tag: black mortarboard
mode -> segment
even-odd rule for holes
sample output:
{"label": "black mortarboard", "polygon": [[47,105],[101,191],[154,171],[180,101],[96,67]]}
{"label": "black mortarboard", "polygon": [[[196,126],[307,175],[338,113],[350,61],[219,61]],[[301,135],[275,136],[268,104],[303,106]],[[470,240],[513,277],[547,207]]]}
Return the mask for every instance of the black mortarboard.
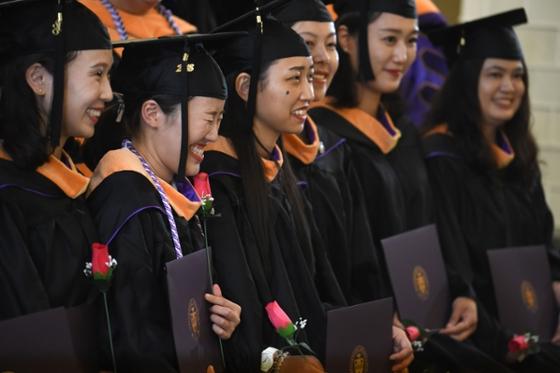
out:
{"label": "black mortarboard", "polygon": [[156,95],[170,95],[181,99],[182,131],[181,153],[177,175],[177,181],[182,181],[184,176],[188,139],[188,112],[187,101],[189,97],[199,96],[216,98],[224,100],[227,98],[227,88],[224,77],[218,65],[202,45],[210,46],[246,34],[241,32],[211,34],[193,34],[153,39],[118,41],[112,45],[116,48],[124,47],[122,58],[114,74],[113,83],[113,89],[125,95],[125,102],[130,101],[126,98],[131,96],[137,99],[146,98]]}
{"label": "black mortarboard", "polygon": [[472,59],[497,58],[521,60],[523,57],[522,50],[517,37],[512,27],[527,22],[527,17],[524,8],[516,9],[482,18],[467,22],[432,31],[428,35],[431,40],[434,44],[442,46],[450,66],[458,59]]}
{"label": "black mortarboard", "polygon": [[264,5],[261,6],[262,1],[255,0],[256,8],[241,15],[225,23],[218,26],[210,32],[214,33],[226,31],[239,30],[241,29],[246,30],[256,23],[255,22],[259,23],[263,16],[270,15],[273,11],[277,11],[285,6],[291,0],[275,0],[268,2]]}
{"label": "black mortarboard", "polygon": [[256,49],[256,42],[258,37],[262,38],[262,47],[259,60],[261,66],[278,59],[297,56],[302,56],[306,57],[310,55],[309,51],[303,40],[297,33],[290,28],[283,25],[273,18],[268,17],[263,20],[263,32],[261,36],[259,31],[253,30],[249,31],[245,36],[237,39],[220,49],[216,54],[216,59],[219,63],[225,75],[236,72],[243,71],[253,71],[255,61],[253,57]]}
{"label": "black mortarboard", "polygon": [[392,13],[407,18],[416,19],[417,17],[415,0],[341,0],[334,3],[335,10],[340,17],[346,13],[359,12],[361,19],[359,31],[359,78],[364,81],[369,81],[374,79],[373,73],[369,56],[368,39],[368,34],[367,30],[370,17],[373,13]]}
{"label": "black mortarboard", "polygon": [[[248,131],[252,131],[252,122],[255,110],[257,84],[261,71],[261,66],[266,65],[275,60],[285,58],[299,56],[309,57],[310,53],[303,39],[293,30],[270,17],[263,17],[261,12],[265,11],[269,12],[288,2],[285,0],[271,2],[263,7],[258,7],[252,11],[245,14],[226,24],[227,29],[248,29],[249,33],[244,37],[238,39],[218,51],[216,58],[226,76],[233,73],[244,71],[251,71],[252,76],[247,105],[248,121],[243,128]],[[247,23],[252,21],[257,23],[252,26]],[[218,29],[223,30],[225,26],[219,26]]]}
{"label": "black mortarboard", "polygon": [[325,5],[325,3],[319,0],[292,0],[279,11],[274,13],[274,16],[282,23],[289,25],[302,21],[329,22],[334,22],[328,10]]}
{"label": "black mortarboard", "polygon": [[392,13],[407,18],[417,18],[416,7],[415,0],[340,0],[334,2],[334,8],[337,14],[340,16],[346,13],[353,12],[361,12],[365,9],[367,9],[367,17],[373,13]]}
{"label": "black mortarboard", "polygon": [[64,94],[64,66],[67,52],[88,50],[111,49],[110,39],[106,29],[94,13],[78,2],[70,0],[14,0],[0,3],[0,50],[2,63],[11,63],[13,58],[39,53],[51,54],[55,61],[53,76],[53,98],[49,122],[51,146],[55,147],[59,145],[62,118]]}

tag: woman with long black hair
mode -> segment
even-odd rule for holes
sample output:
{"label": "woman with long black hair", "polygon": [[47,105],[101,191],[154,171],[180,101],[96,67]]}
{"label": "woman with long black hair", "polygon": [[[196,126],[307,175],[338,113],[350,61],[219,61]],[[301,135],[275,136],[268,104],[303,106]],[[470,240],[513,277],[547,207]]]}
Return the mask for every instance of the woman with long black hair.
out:
{"label": "woman with long black hair", "polygon": [[[366,206],[358,175],[352,161],[351,150],[345,139],[320,123],[316,123],[313,115],[308,115],[301,133],[285,133],[282,137],[290,162],[307,199],[310,203],[313,216],[324,243],[330,263],[348,303],[356,304],[380,298],[389,293],[381,275],[381,269],[367,217]],[[324,99],[338,67],[338,56],[335,24],[326,6],[320,0],[293,0],[275,14],[278,19],[298,33],[306,43],[312,56],[314,64],[314,102],[319,102]],[[395,362],[393,369],[398,370],[407,366],[410,362],[410,350],[403,332],[396,325],[393,329],[395,344],[395,353],[389,358]]]}
{"label": "woman with long black hair", "polygon": [[[318,356],[323,356],[326,315],[323,303],[345,305],[344,299],[323,250],[316,250],[313,227],[308,218],[304,203],[280,141],[281,133],[298,133],[302,130],[313,95],[312,78],[312,60],[304,43],[295,32],[275,21],[267,18],[262,25],[263,34],[258,30],[220,50],[217,59],[225,73],[230,93],[225,109],[225,114],[218,141],[208,147],[202,169],[209,174],[215,200],[215,210],[222,217],[211,221],[209,239],[213,248],[214,265],[225,296],[240,304],[244,312],[244,318],[232,339],[224,344],[228,366],[235,371],[258,372],[261,353],[268,345],[279,349],[287,343],[276,333],[266,311],[277,303],[295,322],[299,317],[307,319],[307,326],[300,334],[301,341],[307,341]],[[316,284],[325,284],[320,291]]]}
{"label": "woman with long black hair", "polygon": [[[519,42],[512,26],[527,22],[523,9],[512,11],[458,25],[430,34],[433,40],[444,47],[452,68],[444,86],[435,101],[425,126],[424,144],[430,179],[436,199],[436,215],[446,263],[470,283],[475,290],[479,303],[479,327],[474,336],[479,346],[499,360],[506,361],[507,344],[512,335],[497,322],[497,311],[487,255],[487,250],[513,246],[546,245],[549,250],[553,279],[552,285],[558,299],[560,292],[560,264],[558,252],[552,245],[553,219],[545,199],[538,162],[537,146],[530,129],[530,113],[528,73]],[[543,345],[544,352],[531,357],[513,367],[522,371],[558,372],[559,354],[548,354],[549,349],[559,351],[548,345]],[[556,343],[560,340],[560,329],[557,329],[552,341]]]}
{"label": "woman with long black hair", "polygon": [[[413,124],[389,111],[383,100],[398,90],[403,76],[415,59],[418,31],[415,1],[367,0],[353,3],[342,1],[335,5],[339,15],[337,26],[340,57],[340,65],[324,101],[310,112],[320,126],[324,126],[346,140],[351,150],[351,163],[357,172],[366,207],[367,218],[376,247],[386,296],[392,295],[392,291],[381,245],[381,239],[434,223],[432,194],[422,153],[419,134]],[[468,283],[451,269],[448,274],[452,299],[449,318],[445,327],[432,336],[424,352],[417,355],[415,366],[419,369],[435,366],[439,369],[474,369],[485,368],[488,372],[502,369],[497,364],[466,343],[462,343],[475,331],[477,322],[476,304]]]}
{"label": "woman with long black hair", "polygon": [[63,306],[77,306],[95,297],[90,281],[83,274],[85,263],[91,260],[91,244],[98,240],[94,224],[87,209],[84,196],[89,180],[78,172],[71,157],[61,149],[70,137],[91,137],[99,117],[113,96],[108,77],[108,73],[113,61],[110,41],[106,30],[94,14],[76,2],[38,1],[19,1],[0,6],[0,42],[2,58],[0,62],[1,95],[0,100],[0,249],[0,320]]}

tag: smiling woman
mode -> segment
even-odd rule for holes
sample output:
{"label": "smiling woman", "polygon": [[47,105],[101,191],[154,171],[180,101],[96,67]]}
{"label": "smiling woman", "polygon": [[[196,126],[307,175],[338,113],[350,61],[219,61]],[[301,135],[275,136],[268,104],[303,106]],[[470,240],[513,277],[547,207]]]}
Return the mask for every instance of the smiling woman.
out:
{"label": "smiling woman", "polygon": [[[304,199],[299,190],[282,145],[281,134],[300,134],[307,119],[307,112],[313,99],[313,62],[303,40],[294,31],[267,17],[263,24],[264,35],[252,33],[221,49],[216,58],[224,70],[230,92],[218,141],[208,147],[202,170],[209,174],[217,213],[221,214],[219,221],[210,221],[209,240],[213,250],[216,273],[222,284],[224,294],[241,305],[247,316],[230,341],[225,344],[226,365],[233,371],[260,372],[261,351],[268,346],[282,348],[286,343],[275,330],[272,320],[267,317],[266,307],[276,302],[293,321],[301,317],[308,320],[306,330],[299,335],[321,357],[324,349],[325,313],[322,303],[345,304],[344,299],[320,243]],[[257,42],[262,46],[261,54],[253,60]],[[325,292],[319,292],[319,285],[324,285]],[[316,365],[321,365],[314,359],[303,360],[311,361]]]}
{"label": "smiling woman", "polygon": [[[262,151],[265,149],[259,149],[262,155],[266,156],[275,145],[281,133],[291,133],[298,134],[302,131],[310,104],[314,96],[313,89],[313,72],[312,61],[310,57],[289,57],[275,61],[266,71],[261,81],[257,98],[257,108],[254,119],[253,130],[255,135],[268,151]],[[248,97],[248,91],[242,92],[246,100]],[[250,79],[250,75],[245,74],[242,79]],[[248,83],[240,82],[241,90],[243,85]]]}
{"label": "smiling woman", "polygon": [[[71,158],[60,149],[66,138],[77,135],[88,137],[93,134],[96,117],[112,96],[107,74],[112,62],[111,44],[106,30],[94,14],[78,3],[68,1],[62,14],[58,14],[58,1],[44,1],[24,1],[0,5],[0,41],[2,57],[0,69],[0,80],[2,84],[0,130],[0,263],[0,293],[3,299],[0,305],[0,319],[7,319],[60,306],[70,307],[92,300],[90,284],[83,274],[84,264],[91,258],[90,247],[97,237],[95,228],[86,206],[84,195],[89,180],[78,173]],[[62,33],[52,33],[54,19],[63,19]],[[61,37],[65,39],[64,48],[59,49]]]}
{"label": "smiling woman", "polygon": [[513,117],[519,108],[521,104],[526,89],[523,77],[525,73],[524,65],[522,61],[492,58],[489,58],[485,60],[480,73],[478,95],[482,115],[481,122],[481,130],[486,140],[491,143],[496,130]]}
{"label": "smiling woman", "polygon": [[[188,36],[158,40],[136,41],[127,43],[120,63],[114,74],[114,87],[124,94],[125,108],[124,119],[130,138],[124,141],[122,148],[108,152],[101,160],[95,170],[88,191],[88,202],[103,242],[107,242],[112,255],[120,265],[113,277],[113,285],[108,295],[114,322],[112,330],[118,367],[130,371],[176,372],[177,367],[166,287],[165,263],[202,248],[202,234],[195,214],[201,205],[200,198],[187,178],[197,174],[204,155],[204,148],[216,140],[223,112],[227,91],[222,73],[215,61],[200,44],[222,39],[220,34]],[[209,302],[213,330],[222,339],[229,339],[240,320],[240,307],[222,296],[218,285],[206,297]],[[189,56],[188,64],[182,60],[185,54]]]}
{"label": "smiling woman", "polygon": [[[418,36],[418,29],[415,2],[410,0],[366,0],[357,2],[336,2],[335,7],[338,14],[337,25],[340,60],[340,66],[327,93],[327,98],[309,113],[319,124],[345,140],[352,153],[347,170],[354,168],[357,175],[352,191],[361,190],[368,227],[375,245],[379,271],[378,281],[381,295],[390,296],[392,292],[380,240],[434,222],[432,193],[421,149],[420,139],[416,129],[405,117],[392,117],[383,104],[384,97],[398,90],[404,75],[414,61]],[[418,353],[413,366],[419,369],[456,369],[468,366],[474,370],[500,371],[500,367],[478,351],[456,341],[463,341],[475,331],[477,319],[476,306],[466,280],[449,273],[453,302],[449,305],[452,310],[448,324],[423,353]],[[403,354],[402,366],[410,363],[410,356]]]}
{"label": "smiling woman", "polygon": [[[381,267],[367,220],[363,193],[359,184],[359,179],[352,161],[351,150],[344,138],[327,128],[329,119],[318,115],[312,110],[301,134],[284,134],[284,140],[291,163],[300,182],[306,184],[305,193],[311,204],[313,215],[322,238],[330,263],[348,303],[357,304],[382,297],[387,291],[380,278]],[[314,76],[315,102],[324,101],[327,90],[338,68],[339,58],[336,46],[335,25],[325,5],[320,0],[301,0],[292,2],[275,15],[278,19],[292,27],[306,42],[314,61]],[[402,369],[411,362],[412,350],[405,333],[400,329],[394,326],[395,352],[390,358],[394,363],[394,369]]]}
{"label": "smiling woman", "polygon": [[67,64],[66,73],[68,77],[65,84],[65,95],[63,119],[63,125],[61,133],[61,144],[64,144],[69,137],[91,138],[94,133],[94,127],[105,108],[105,104],[113,98],[108,76],[112,63],[112,55],[110,50],[87,50],[78,52],[75,58]]}
{"label": "smiling woman", "polygon": [[[508,340],[513,336],[498,320],[498,314],[486,251],[495,248],[544,245],[548,248],[554,292],[560,294],[560,254],[552,245],[553,217],[548,207],[541,182],[537,148],[530,129],[530,114],[528,73],[521,48],[512,26],[527,22],[524,9],[517,9],[450,27],[429,35],[435,42],[443,46],[452,67],[449,75],[429,114],[425,129],[424,144],[429,174],[435,195],[439,196],[435,208],[442,247],[447,266],[453,271],[460,274],[474,289],[478,298],[479,326],[473,337],[478,346],[498,360],[509,363],[514,370],[551,372],[559,370],[558,347],[548,343],[541,343],[541,352],[520,364],[513,364],[515,356],[506,356]],[[560,341],[560,325],[556,330],[553,341]]]}

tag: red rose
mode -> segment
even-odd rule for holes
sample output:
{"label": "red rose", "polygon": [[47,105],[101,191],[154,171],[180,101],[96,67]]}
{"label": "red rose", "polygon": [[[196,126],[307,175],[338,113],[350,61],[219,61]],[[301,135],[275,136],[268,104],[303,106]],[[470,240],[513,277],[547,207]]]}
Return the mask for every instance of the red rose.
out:
{"label": "red rose", "polygon": [[111,259],[108,252],[108,246],[104,244],[98,243],[97,242],[92,244],[92,272],[94,279],[106,280],[110,276],[111,264]]}
{"label": "red rose", "polygon": [[529,346],[528,342],[524,335],[514,335],[510,340],[508,344],[508,348],[509,352],[515,353],[521,351],[528,350]]}
{"label": "red rose", "polygon": [[208,174],[204,172],[201,172],[194,176],[194,187],[196,191],[201,198],[210,197],[212,196],[209,180]]}
{"label": "red rose", "polygon": [[416,341],[420,336],[420,332],[418,328],[414,326],[409,326],[405,328],[405,330],[406,332],[410,341]]}

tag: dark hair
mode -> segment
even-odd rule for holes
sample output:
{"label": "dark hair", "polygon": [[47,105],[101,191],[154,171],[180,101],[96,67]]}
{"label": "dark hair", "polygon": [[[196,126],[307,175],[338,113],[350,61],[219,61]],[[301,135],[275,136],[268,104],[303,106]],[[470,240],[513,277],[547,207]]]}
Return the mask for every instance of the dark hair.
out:
{"label": "dark hair", "polygon": [[[483,137],[482,132],[479,126],[482,116],[478,93],[478,86],[484,59],[458,60],[451,70],[441,90],[435,97],[432,108],[428,114],[422,129],[423,134],[438,125],[445,123],[458,142],[461,151],[469,162],[481,171],[485,172],[496,169],[497,166]],[[508,170],[506,176],[526,182],[531,184],[538,169],[537,157],[538,149],[530,128],[530,121],[531,113],[530,108],[528,75],[525,61],[521,60],[525,72],[522,78],[525,85],[525,91],[519,108],[512,118],[502,127],[510,142],[515,154],[515,158]]]}
{"label": "dark hair", "polygon": [[[40,63],[49,73],[53,74],[54,59],[46,54],[34,54],[14,58],[3,64],[0,71],[0,80],[2,87],[2,91],[0,99],[0,136],[3,140],[3,147],[19,168],[34,170],[47,161],[49,156],[54,150],[50,145],[47,133],[47,124],[41,116],[34,93],[25,78],[27,69],[35,63]],[[65,63],[72,61],[79,52],[67,52]]]}
{"label": "dark hair", "polygon": [[142,104],[149,100],[154,100],[160,107],[164,114],[169,115],[176,109],[177,105],[180,105],[182,100],[178,96],[164,95],[136,96],[131,95],[124,95],[125,106],[124,121],[127,136],[134,137],[137,135],[140,128]]}
{"label": "dark hair", "polygon": [[[339,67],[326,94],[334,98],[333,104],[338,107],[355,107],[359,104],[355,85],[358,81],[358,72],[353,69],[350,59],[348,54],[341,49],[339,40],[337,48],[339,55]],[[360,30],[361,17],[358,12],[351,12],[342,15],[336,22],[337,31],[340,26],[346,26],[350,35],[357,38]],[[369,15],[368,22],[371,23],[378,19],[382,13],[378,12],[374,12]]]}
{"label": "dark hair", "polygon": [[122,141],[127,137],[132,137],[136,136],[140,128],[141,108],[144,102],[151,99],[157,102],[163,112],[167,115],[171,114],[177,105],[181,104],[181,100],[179,97],[167,95],[139,95],[127,94],[123,96],[125,107],[122,123],[116,123],[117,113],[117,105],[104,112],[97,124],[94,136],[86,140],[82,147],[82,152],[84,160],[90,169],[95,169],[102,157],[109,151],[119,149],[122,145]]}
{"label": "dark hair", "polygon": [[[249,119],[246,103],[237,93],[235,89],[235,80],[240,73],[249,71],[246,70],[229,74],[226,78],[230,94],[225,106],[225,114],[220,129],[220,134],[229,138],[232,142],[238,157],[240,172],[243,188],[245,204],[261,256],[263,259],[264,273],[270,273],[271,268],[267,268],[270,249],[270,230],[272,225],[269,201],[270,185],[266,182],[264,172],[262,168],[261,159],[257,151],[256,139]],[[311,248],[310,240],[309,227],[305,217],[303,199],[297,187],[296,179],[280,140],[279,145],[283,155],[284,163],[278,175],[278,180],[285,194],[292,209],[297,236],[300,242],[310,242],[303,248]],[[270,63],[261,67],[258,89],[262,89],[263,84],[266,84],[268,68],[273,64]],[[306,258],[312,258],[312,252],[303,252]]]}

